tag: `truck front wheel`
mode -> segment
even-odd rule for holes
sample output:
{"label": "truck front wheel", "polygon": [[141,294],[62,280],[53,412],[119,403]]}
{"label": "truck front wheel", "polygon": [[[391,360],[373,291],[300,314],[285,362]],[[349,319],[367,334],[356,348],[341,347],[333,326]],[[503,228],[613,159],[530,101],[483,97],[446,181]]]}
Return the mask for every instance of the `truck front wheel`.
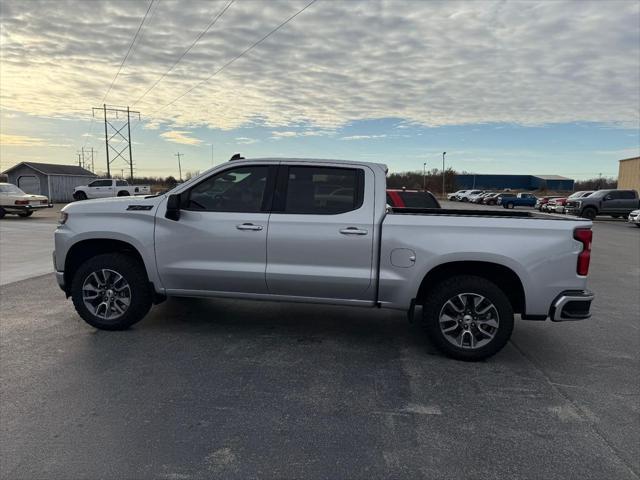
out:
{"label": "truck front wheel", "polygon": [[144,267],[135,258],[119,253],[112,253],[98,255],[84,262],[78,269],[73,277],[71,291],[73,303],[79,315],[89,324],[96,328],[106,330],[124,330],[142,319],[150,309],[152,302],[152,294]]}
{"label": "truck front wheel", "polygon": [[462,275],[449,278],[438,285],[429,293],[423,304],[423,324],[431,340],[440,351],[453,358],[468,361],[477,361],[492,356],[503,348],[511,336],[514,325],[514,314],[510,301],[503,291],[493,283],[483,278],[470,275]]}
{"label": "truck front wheel", "polygon": [[78,191],[73,194],[73,198],[79,201],[88,199],[86,193],[82,191]]}
{"label": "truck front wheel", "polygon": [[590,220],[594,220],[597,216],[597,212],[595,208],[591,207],[587,207],[582,211],[581,216],[581,217],[586,218]]}

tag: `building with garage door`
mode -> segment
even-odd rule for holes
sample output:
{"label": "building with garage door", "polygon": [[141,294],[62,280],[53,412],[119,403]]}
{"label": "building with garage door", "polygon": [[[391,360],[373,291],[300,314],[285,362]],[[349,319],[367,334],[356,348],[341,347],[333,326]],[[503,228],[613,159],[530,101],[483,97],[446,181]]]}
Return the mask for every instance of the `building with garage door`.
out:
{"label": "building with garage door", "polygon": [[640,191],[640,157],[635,157],[624,159],[619,161],[619,171],[617,187],[619,189],[631,189]]}
{"label": "building with garage door", "polygon": [[2,172],[8,177],[8,182],[14,184],[27,193],[45,195],[53,202],[69,202],[73,200],[72,196],[74,187],[88,184],[96,175],[80,166],[38,163],[32,162],[22,162]]}

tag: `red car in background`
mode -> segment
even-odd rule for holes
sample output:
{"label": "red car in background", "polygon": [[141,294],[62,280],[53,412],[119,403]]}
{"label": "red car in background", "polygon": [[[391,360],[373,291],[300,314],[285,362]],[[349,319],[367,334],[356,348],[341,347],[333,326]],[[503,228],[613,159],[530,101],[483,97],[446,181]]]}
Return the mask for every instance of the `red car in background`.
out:
{"label": "red car in background", "polygon": [[436,198],[431,192],[426,191],[399,189],[387,189],[387,204],[395,208],[416,208],[420,209],[431,208],[442,208]]}
{"label": "red car in background", "polygon": [[534,207],[535,208],[540,211],[545,211],[547,203],[552,199],[562,198],[564,197],[558,196],[545,196],[537,199],[537,201]]}

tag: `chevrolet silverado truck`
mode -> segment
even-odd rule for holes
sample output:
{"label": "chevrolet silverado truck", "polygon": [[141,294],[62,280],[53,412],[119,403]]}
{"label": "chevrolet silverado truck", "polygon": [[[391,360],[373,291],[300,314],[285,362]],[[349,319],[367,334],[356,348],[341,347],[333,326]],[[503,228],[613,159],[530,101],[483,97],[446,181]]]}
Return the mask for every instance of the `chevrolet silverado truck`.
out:
{"label": "chevrolet silverado truck", "polygon": [[57,281],[80,315],[89,325],[106,330],[124,330],[142,319],[152,306],[169,296],[192,297],[222,297],[394,309],[406,312],[411,322],[417,310],[432,342],[445,354],[461,360],[480,360],[501,351],[513,332],[515,313],[523,319],[563,321],[589,318],[593,295],[586,288],[592,238],[591,221],[509,211],[392,208],[386,203],[386,167],[380,164],[327,160],[287,159],[244,159],[216,167],[163,194],[154,196],[105,199],[68,204],[62,211],[55,237],[54,261]]}
{"label": "chevrolet silverado truck", "polygon": [[97,179],[85,186],[78,186],[74,188],[73,198],[76,200],[83,200],[119,196],[148,195],[151,191],[149,185],[130,185],[126,180],[112,179]]}
{"label": "chevrolet silverado truck", "polygon": [[567,201],[565,208],[566,213],[586,218],[592,220],[601,215],[607,215],[615,218],[628,217],[629,214],[640,207],[640,202],[637,191],[633,190],[597,190],[586,197]]}

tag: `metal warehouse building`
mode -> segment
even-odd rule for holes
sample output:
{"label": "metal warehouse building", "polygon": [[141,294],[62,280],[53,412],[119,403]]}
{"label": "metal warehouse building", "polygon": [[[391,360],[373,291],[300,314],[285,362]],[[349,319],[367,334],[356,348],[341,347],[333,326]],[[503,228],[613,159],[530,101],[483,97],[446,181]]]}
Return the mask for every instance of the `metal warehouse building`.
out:
{"label": "metal warehouse building", "polygon": [[51,164],[28,162],[22,162],[2,172],[8,177],[8,182],[16,185],[27,193],[45,195],[53,202],[69,202],[73,200],[72,196],[74,187],[81,185],[85,185],[97,176],[80,166]]}
{"label": "metal warehouse building", "polygon": [[574,180],[564,177],[556,175],[514,175],[492,174],[460,174],[456,176],[456,187],[459,189],[491,189],[500,190],[504,189],[525,190],[544,190],[567,191],[573,191],[574,187]]}
{"label": "metal warehouse building", "polygon": [[622,189],[632,189],[640,191],[640,157],[634,157],[632,158],[624,159],[619,161],[619,171],[617,188]]}

